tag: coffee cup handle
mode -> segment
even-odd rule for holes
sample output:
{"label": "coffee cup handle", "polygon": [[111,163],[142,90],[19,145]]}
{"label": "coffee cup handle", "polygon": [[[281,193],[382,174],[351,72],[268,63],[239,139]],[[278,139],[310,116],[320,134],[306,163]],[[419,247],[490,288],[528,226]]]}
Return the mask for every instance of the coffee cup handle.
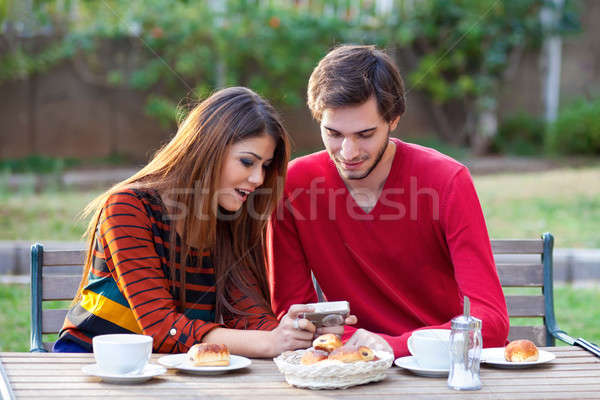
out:
{"label": "coffee cup handle", "polygon": [[412,334],[407,340],[407,346],[409,351],[411,355],[414,355],[414,352],[411,344],[413,339]]}

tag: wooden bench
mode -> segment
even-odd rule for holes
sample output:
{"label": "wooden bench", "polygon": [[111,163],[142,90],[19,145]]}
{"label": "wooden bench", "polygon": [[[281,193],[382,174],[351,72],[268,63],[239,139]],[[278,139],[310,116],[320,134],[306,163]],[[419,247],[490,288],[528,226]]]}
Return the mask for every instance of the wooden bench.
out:
{"label": "wooden bench", "polygon": [[496,266],[500,281],[503,288],[539,288],[538,294],[532,295],[505,295],[509,317],[543,318],[543,325],[515,326],[511,324],[509,335],[509,340],[522,339],[529,339],[539,346],[554,346],[558,329],[555,317],[553,290],[553,255],[554,237],[549,233],[545,233],[539,240],[492,240],[491,245],[494,256],[509,255],[519,256],[526,255],[535,255],[535,261],[528,262],[506,263],[497,261]]}
{"label": "wooden bench", "polygon": [[[512,263],[497,262],[497,268],[501,283],[504,288],[520,287],[525,288],[539,288],[541,293],[534,295],[506,295],[509,317],[531,317],[543,320],[543,325],[519,326],[511,326],[508,339],[526,338],[541,346],[553,346],[560,331],[555,321],[553,294],[552,257],[554,238],[547,232],[541,239],[529,240],[492,240],[491,244],[494,256],[511,255],[534,255],[537,261],[524,263]],[[48,351],[52,348],[53,342],[43,342],[42,335],[59,332],[68,309],[43,309],[43,303],[54,300],[73,300],[80,282],[85,255],[85,250],[53,251],[45,251],[42,244],[32,245],[31,254],[31,351]],[[320,302],[325,299],[316,281],[314,281]]]}
{"label": "wooden bench", "polygon": [[43,342],[43,334],[55,334],[59,332],[63,324],[68,308],[54,309],[44,309],[44,304],[50,301],[63,300],[69,301],[73,299],[79,286],[85,260],[85,250],[57,250],[45,251],[43,245],[37,243],[31,247],[31,338],[30,352],[37,352],[51,351],[54,342]]}

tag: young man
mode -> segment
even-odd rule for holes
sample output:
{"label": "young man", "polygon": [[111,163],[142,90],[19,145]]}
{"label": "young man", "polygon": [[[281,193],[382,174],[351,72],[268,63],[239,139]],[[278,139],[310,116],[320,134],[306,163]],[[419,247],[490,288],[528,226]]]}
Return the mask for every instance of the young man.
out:
{"label": "young man", "polygon": [[471,298],[471,314],[481,319],[484,347],[505,345],[509,326],[506,306],[496,271],[481,207],[467,168],[454,160],[431,149],[403,142],[390,136],[405,110],[403,83],[397,68],[386,54],[371,46],[340,46],[323,58],[311,75],[308,88],[308,105],[315,119],[319,122],[325,150],[295,160],[289,166],[283,201],[271,220],[270,235],[272,305],[278,317],[282,317],[292,304],[314,302],[317,298],[311,278],[313,272],[328,301],[349,300],[352,312],[359,318],[356,328],[346,327],[345,337],[360,328],[382,335],[392,346],[397,357],[409,354],[405,343],[413,330],[425,328],[450,328],[450,320],[461,313],[464,296]]}

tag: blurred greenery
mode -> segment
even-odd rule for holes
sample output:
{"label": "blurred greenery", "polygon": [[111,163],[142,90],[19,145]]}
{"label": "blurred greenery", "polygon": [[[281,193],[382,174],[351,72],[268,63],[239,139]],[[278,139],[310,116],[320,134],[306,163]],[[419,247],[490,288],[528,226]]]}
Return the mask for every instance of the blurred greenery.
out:
{"label": "blurred greenery", "polygon": [[43,174],[57,174],[69,169],[96,166],[111,166],[127,164],[131,164],[131,160],[126,156],[121,154],[114,154],[107,156],[87,159],[83,160],[75,157],[53,157],[41,155],[32,155],[20,158],[14,158],[0,159],[0,174],[24,173]]}
{"label": "blurred greenery", "polygon": [[516,155],[521,156],[533,156],[542,154],[544,149],[545,133],[546,126],[544,121],[540,118],[521,112],[520,112],[515,115],[506,118],[501,124],[491,146],[491,151],[495,153]]}
{"label": "blurred greenery", "polygon": [[556,238],[555,247],[600,248],[600,236],[598,232],[600,220],[600,164],[593,167],[558,169],[545,172],[524,172],[474,176],[474,181],[484,213],[491,238],[530,238],[537,237],[544,232],[552,232]]}
{"label": "blurred greenery", "polygon": [[556,121],[550,126],[547,138],[547,147],[551,152],[559,154],[577,154],[600,155],[600,97],[594,100],[578,99],[564,107],[560,112]]}
{"label": "blurred greenery", "polygon": [[[485,2],[477,0],[459,0],[455,1],[420,1],[414,12],[407,12],[397,28],[401,43],[409,46],[421,61],[409,77],[409,82],[416,87],[425,90],[436,102],[443,103],[455,98],[462,98],[487,94],[494,90],[510,61],[509,56],[513,49],[540,45],[548,30],[564,32],[577,25],[569,13],[565,13],[561,25],[545,29],[542,25],[539,16],[540,9],[548,2],[533,0]],[[448,55],[448,49],[451,44],[456,45]]]}
{"label": "blurred greenery", "polygon": [[[437,111],[432,113],[442,140],[463,145],[473,141],[479,133],[472,121],[482,112],[495,107],[498,89],[508,68],[514,63],[513,54],[537,47],[549,34],[565,35],[579,30],[578,0],[566,0],[556,23],[543,27],[538,13],[544,7],[554,7],[552,0],[508,0],[498,1],[460,0],[395,0],[389,10],[378,10],[374,0],[347,1],[315,0],[300,3],[283,0],[256,1],[246,0],[224,0],[220,2],[196,2],[185,0],[104,0],[100,2],[75,0],[36,0],[33,15],[39,27],[54,27],[55,37],[41,48],[28,42],[16,41],[10,52],[0,58],[0,81],[22,79],[30,75],[42,73],[63,60],[76,57],[79,64],[86,64],[98,81],[108,86],[125,86],[148,92],[146,112],[165,126],[174,124],[187,108],[217,88],[235,85],[249,86],[278,105],[297,106],[302,104],[309,74],[322,56],[338,43],[369,43],[388,48],[406,70],[407,88],[418,90],[432,101],[428,104]],[[5,22],[12,23],[8,5],[4,14]]]}
{"label": "blurred greenery", "polygon": [[80,240],[88,221],[81,221],[78,217],[85,205],[101,192],[95,191],[80,192],[69,190],[47,190],[41,193],[36,193],[33,187],[23,186],[17,193],[4,190],[0,190],[0,200],[2,204],[0,211],[0,240],[44,240],[75,241]]}
{"label": "blurred greenery", "polygon": [[0,159],[0,172],[17,173],[53,173],[63,171],[64,169],[80,165],[80,160],[73,158],[57,158],[39,155],[31,155],[23,158],[11,159]]}
{"label": "blurred greenery", "polygon": [[393,25],[393,40],[397,41],[401,59],[409,65],[408,86],[422,91],[431,102],[431,118],[443,140],[461,145],[470,144],[475,151],[482,152],[486,147],[477,148],[479,143],[488,143],[487,134],[479,123],[481,117],[488,114],[496,115],[499,92],[508,70],[515,66],[523,52],[539,48],[544,39],[550,35],[565,35],[578,31],[577,2],[565,2],[565,7],[557,11],[558,17],[554,23],[544,25],[539,15],[543,7],[556,9],[552,2],[533,0],[503,1],[458,0],[454,1],[439,0],[435,1],[419,1],[413,9],[413,2],[400,2],[407,11],[401,13],[399,23]]}
{"label": "blurred greenery", "polygon": [[414,143],[423,146],[432,148],[455,159],[460,160],[467,159],[469,154],[468,150],[464,147],[460,147],[443,141],[435,136],[420,136],[422,137],[409,138],[401,138],[401,140],[411,143]]}
{"label": "blurred greenery", "polygon": [[0,0],[0,23],[4,21],[8,16],[10,9],[10,0]]}

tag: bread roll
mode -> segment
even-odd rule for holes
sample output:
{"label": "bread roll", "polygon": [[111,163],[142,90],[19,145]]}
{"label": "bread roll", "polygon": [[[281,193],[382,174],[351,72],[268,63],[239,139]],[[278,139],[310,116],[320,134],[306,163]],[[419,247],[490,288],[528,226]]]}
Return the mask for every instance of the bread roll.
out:
{"label": "bread roll", "polygon": [[230,362],[230,354],[228,348],[222,344],[216,344],[200,343],[192,346],[187,353],[191,364],[195,366],[228,366]]}
{"label": "bread roll", "polygon": [[339,348],[335,350],[329,354],[328,359],[333,360],[338,360],[347,363],[362,361],[373,361],[375,358],[374,352],[368,347],[364,346],[361,346],[357,348]]}
{"label": "bread roll", "polygon": [[539,358],[539,352],[537,348],[534,343],[528,340],[516,340],[511,342],[506,346],[504,354],[506,361],[513,362],[526,362],[537,361]]}
{"label": "bread roll", "polygon": [[313,345],[314,349],[319,350],[325,351],[330,353],[336,349],[342,347],[342,341],[337,335],[333,334],[325,334],[318,337],[313,341]]}
{"label": "bread roll", "polygon": [[310,348],[305,351],[301,359],[301,364],[306,365],[311,365],[326,359],[328,358],[328,353],[324,351],[320,350],[316,350],[312,348]]}

